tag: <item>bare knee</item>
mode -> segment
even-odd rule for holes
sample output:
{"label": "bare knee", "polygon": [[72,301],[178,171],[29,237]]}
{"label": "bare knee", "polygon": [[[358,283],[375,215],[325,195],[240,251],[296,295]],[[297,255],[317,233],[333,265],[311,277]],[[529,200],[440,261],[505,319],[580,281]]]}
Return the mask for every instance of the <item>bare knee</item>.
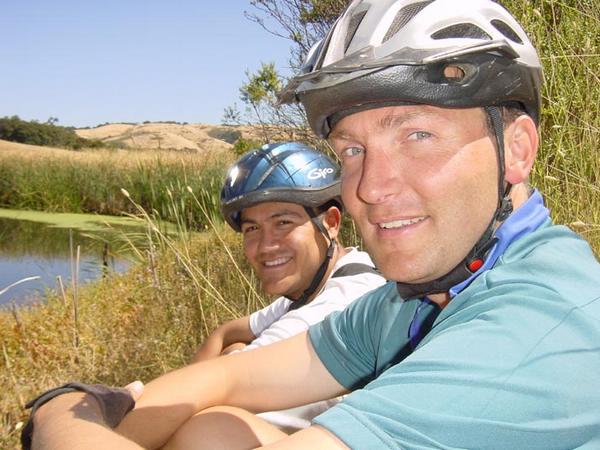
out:
{"label": "bare knee", "polygon": [[210,449],[215,450],[237,448],[252,448],[274,442],[287,436],[287,435],[275,427],[245,410],[239,408],[224,406],[220,406],[207,409],[190,418],[171,438],[163,450],[195,450]]}

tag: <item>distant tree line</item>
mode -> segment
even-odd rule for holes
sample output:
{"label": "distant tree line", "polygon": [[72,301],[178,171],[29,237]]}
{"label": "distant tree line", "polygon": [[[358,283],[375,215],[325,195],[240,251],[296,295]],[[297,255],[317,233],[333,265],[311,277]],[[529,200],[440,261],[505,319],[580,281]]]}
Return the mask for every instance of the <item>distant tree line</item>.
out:
{"label": "distant tree line", "polygon": [[73,127],[64,127],[55,124],[59,119],[52,117],[45,123],[40,123],[36,121],[25,121],[16,116],[0,118],[0,139],[27,144],[45,146],[50,146],[78,150],[84,148],[103,148],[108,145],[99,140],[91,140],[83,138],[77,135]]}

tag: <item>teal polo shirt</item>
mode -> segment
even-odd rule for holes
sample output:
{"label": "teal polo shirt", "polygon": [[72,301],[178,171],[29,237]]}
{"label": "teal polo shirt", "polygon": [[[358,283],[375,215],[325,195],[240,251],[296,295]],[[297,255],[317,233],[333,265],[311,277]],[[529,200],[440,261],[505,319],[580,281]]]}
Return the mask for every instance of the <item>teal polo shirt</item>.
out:
{"label": "teal polo shirt", "polygon": [[[553,225],[547,217],[536,227],[511,233],[512,239],[494,255],[494,261],[453,292],[452,302],[437,316],[430,331],[412,352],[407,327],[419,305],[419,301],[405,301],[399,297],[394,283],[390,283],[356,301],[344,311],[329,317],[309,330],[311,342],[321,361],[336,380],[353,392],[342,402],[316,418],[314,422],[328,429],[351,448],[522,449],[545,449],[600,448],[600,266],[587,243],[567,228]],[[538,207],[524,213],[539,212]]]}

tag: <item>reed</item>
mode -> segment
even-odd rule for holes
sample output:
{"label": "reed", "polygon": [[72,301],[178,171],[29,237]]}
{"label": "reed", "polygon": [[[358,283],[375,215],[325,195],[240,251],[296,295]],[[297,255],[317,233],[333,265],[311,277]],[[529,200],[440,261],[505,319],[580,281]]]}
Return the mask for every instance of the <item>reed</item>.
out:
{"label": "reed", "polygon": [[[0,150],[0,207],[37,210],[52,212],[78,212],[117,215],[136,212],[129,200],[120,194],[123,187],[146,210],[167,221],[183,220],[187,227],[198,229],[206,226],[205,220],[193,205],[194,201],[187,189],[187,185],[206,205],[212,218],[219,217],[218,196],[225,169],[233,160],[233,155],[227,152],[204,154],[164,151],[148,151],[102,150],[75,152],[66,150],[39,148],[27,151],[9,148]],[[172,197],[178,198],[177,211],[173,210]]]}

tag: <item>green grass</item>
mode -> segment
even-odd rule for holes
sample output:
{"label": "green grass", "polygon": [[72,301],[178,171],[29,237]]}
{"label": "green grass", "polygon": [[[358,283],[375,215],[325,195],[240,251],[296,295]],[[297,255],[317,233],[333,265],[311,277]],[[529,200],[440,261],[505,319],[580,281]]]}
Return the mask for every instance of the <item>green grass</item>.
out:
{"label": "green grass", "polygon": [[[0,448],[16,448],[19,423],[25,418],[22,403],[40,390],[74,379],[121,385],[137,378],[146,380],[187,362],[194,348],[213,327],[226,320],[256,310],[263,302],[241,252],[239,237],[216,221],[218,214],[214,192],[221,182],[203,172],[206,163],[190,161],[174,162],[166,156],[151,157],[139,163],[127,157],[122,163],[115,155],[98,157],[86,152],[79,161],[48,156],[43,163],[0,157],[0,203],[6,202],[6,195],[18,194],[19,206],[57,211],[91,203],[93,212],[108,212],[100,206],[99,197],[115,208],[109,214],[122,209],[137,215],[145,215],[119,191],[126,188],[131,198],[145,210],[172,217],[173,222],[180,225],[180,240],[173,241],[161,235],[150,221],[146,232],[148,244],[139,254],[142,263],[127,274],[107,279],[63,296],[52,296],[47,304],[30,309],[0,313],[0,384],[6,388],[0,403]],[[587,238],[600,256],[600,47],[600,10],[596,0],[557,1],[553,0],[503,1],[520,18],[540,49],[545,70],[544,105],[541,130],[542,144],[531,182],[543,192],[556,222],[569,225]],[[188,233],[185,224],[200,223],[208,232],[200,234]],[[357,239],[355,233],[345,233],[344,241],[350,245]],[[60,195],[45,193],[54,189],[65,191]],[[77,303],[77,321],[72,311]],[[72,185],[66,189],[60,183]]]}
{"label": "green grass", "polygon": [[234,156],[226,152],[210,155],[163,151],[146,151],[102,150],[77,152],[55,149],[38,148],[34,150],[0,150],[0,207],[58,212],[91,213],[113,215],[136,212],[130,201],[122,192],[124,188],[136,202],[166,221],[183,220],[187,227],[198,229],[206,228],[206,220],[193,205],[192,196],[188,190],[188,185],[210,211],[210,217],[219,218],[218,197],[226,168],[233,160]]}

